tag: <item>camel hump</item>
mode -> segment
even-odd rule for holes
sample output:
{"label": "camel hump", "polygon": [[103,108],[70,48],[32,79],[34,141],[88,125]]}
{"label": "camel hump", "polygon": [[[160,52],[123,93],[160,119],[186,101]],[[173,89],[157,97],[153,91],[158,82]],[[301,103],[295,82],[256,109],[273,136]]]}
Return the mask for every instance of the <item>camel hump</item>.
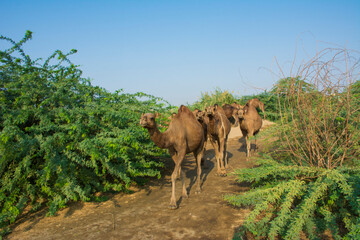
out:
{"label": "camel hump", "polygon": [[178,110],[178,114],[183,113],[188,113],[193,114],[190,110],[190,109],[183,105],[181,105]]}

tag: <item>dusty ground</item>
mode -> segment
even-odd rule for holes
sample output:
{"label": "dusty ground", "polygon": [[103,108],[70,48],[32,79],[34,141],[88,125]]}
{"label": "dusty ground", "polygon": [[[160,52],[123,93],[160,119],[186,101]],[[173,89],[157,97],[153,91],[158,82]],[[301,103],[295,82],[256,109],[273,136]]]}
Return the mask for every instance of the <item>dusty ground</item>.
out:
{"label": "dusty ground", "polygon": [[[229,205],[222,199],[224,195],[230,193],[236,193],[247,190],[247,186],[236,183],[234,176],[220,177],[216,175],[216,161],[214,157],[214,151],[208,142],[206,155],[209,169],[204,169],[201,177],[202,189],[201,194],[195,194],[196,167],[193,155],[187,155],[184,166],[189,195],[188,199],[181,199],[181,181],[177,180],[176,191],[179,208],[175,210],[168,210],[168,206],[171,194],[171,171],[166,171],[162,179],[150,182],[146,187],[135,189],[133,194],[117,194],[111,195],[109,200],[99,203],[73,203],[67,208],[60,211],[53,217],[45,217],[46,209],[20,220],[15,224],[12,233],[4,239],[87,239],[185,239],[232,239],[235,229],[241,225],[249,210],[236,208]],[[245,142],[238,127],[231,130],[228,142],[229,173],[238,168],[244,168],[251,165],[251,161],[246,162],[245,151]],[[261,150],[261,139],[257,143]],[[266,126],[270,123],[265,121],[264,125]]]}

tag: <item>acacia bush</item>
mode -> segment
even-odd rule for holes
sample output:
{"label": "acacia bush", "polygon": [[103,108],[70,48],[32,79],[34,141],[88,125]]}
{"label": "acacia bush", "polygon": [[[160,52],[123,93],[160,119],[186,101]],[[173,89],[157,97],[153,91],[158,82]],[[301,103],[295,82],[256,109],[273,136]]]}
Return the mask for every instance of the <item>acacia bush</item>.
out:
{"label": "acacia bush", "polygon": [[279,237],[286,239],[299,239],[305,237],[312,239],[322,239],[325,231],[329,231],[334,239],[360,239],[360,157],[359,140],[360,105],[357,97],[359,93],[359,58],[356,53],[341,49],[326,49],[300,67],[298,72],[293,76],[281,79],[275,87],[278,98],[278,107],[281,118],[280,124],[275,129],[278,139],[277,151],[268,155],[263,155],[256,161],[257,167],[235,171],[239,182],[247,182],[251,184],[252,190],[243,194],[227,195],[224,199],[237,206],[253,206],[253,209],[240,229],[239,237],[246,233],[250,233],[257,238],[277,239]]}
{"label": "acacia bush", "polygon": [[58,50],[43,62],[41,59],[33,60],[22,50],[22,45],[33,36],[29,30],[19,43],[0,35],[1,40],[9,42],[13,47],[0,51],[0,186],[0,229],[3,233],[9,230],[7,226],[15,221],[27,205],[34,210],[45,204],[49,206],[49,214],[54,214],[57,209],[64,207],[67,202],[80,200],[87,201],[92,200],[95,192],[118,191],[126,191],[132,182],[143,183],[146,177],[160,177],[159,168],[163,166],[159,158],[165,154],[163,150],[157,148],[149,138],[147,131],[138,125],[141,112],[154,111],[167,114],[173,107],[162,99],[142,93],[128,94],[121,90],[111,93],[100,87],[92,86],[89,80],[82,78],[81,70],[69,61],[69,55],[76,53],[75,49],[66,54]]}

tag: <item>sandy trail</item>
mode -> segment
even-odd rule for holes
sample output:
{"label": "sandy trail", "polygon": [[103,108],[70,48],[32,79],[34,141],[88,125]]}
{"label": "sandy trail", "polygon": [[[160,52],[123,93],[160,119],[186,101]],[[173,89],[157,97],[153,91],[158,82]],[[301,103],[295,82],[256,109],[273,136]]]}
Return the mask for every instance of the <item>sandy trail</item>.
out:
{"label": "sandy trail", "polygon": [[[171,194],[171,170],[164,171],[162,179],[152,181],[144,187],[134,189],[134,194],[113,194],[107,201],[99,203],[73,203],[67,208],[60,211],[53,217],[45,217],[46,209],[19,220],[14,226],[13,232],[4,239],[87,239],[208,239],[232,239],[235,229],[240,226],[249,210],[236,208],[227,204],[223,199],[224,194],[235,193],[248,190],[247,186],[236,183],[234,176],[220,177],[216,175],[216,160],[210,143],[208,143],[206,155],[209,168],[203,170],[201,181],[203,191],[199,194],[195,194],[196,167],[193,155],[187,155],[183,166],[186,176],[185,180],[189,195],[188,199],[181,199],[181,181],[177,180],[176,194],[179,206],[178,210],[168,210],[168,206]],[[245,143],[239,128],[234,126],[229,134],[228,147],[229,167],[228,172],[232,172],[234,169],[247,167],[251,165],[251,161],[246,162],[245,151]],[[269,122],[265,121],[263,126],[269,126]],[[169,158],[169,165],[173,166],[172,160]],[[260,150],[262,147],[260,138],[259,144]]]}

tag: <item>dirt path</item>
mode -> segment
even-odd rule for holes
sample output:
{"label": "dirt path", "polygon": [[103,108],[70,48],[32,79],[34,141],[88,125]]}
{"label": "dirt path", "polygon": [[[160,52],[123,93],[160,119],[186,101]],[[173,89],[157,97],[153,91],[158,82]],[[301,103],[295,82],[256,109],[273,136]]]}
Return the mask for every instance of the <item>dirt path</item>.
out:
{"label": "dirt path", "polygon": [[[202,190],[201,194],[195,194],[196,171],[194,158],[190,154],[186,157],[184,169],[186,174],[186,187],[188,185],[189,199],[181,199],[181,180],[177,181],[176,194],[179,206],[178,210],[168,210],[168,206],[171,194],[171,188],[170,171],[166,172],[164,178],[152,182],[145,187],[138,189],[132,194],[113,194],[108,201],[98,203],[73,203],[69,207],[58,212],[56,217],[45,217],[45,210],[28,217],[18,222],[10,235],[5,239],[84,239],[88,240],[93,239],[203,239],[232,239],[235,229],[241,224],[249,210],[245,209],[238,209],[228,205],[223,199],[223,195],[248,190],[234,181],[234,176],[220,177],[216,175],[216,161],[214,157],[214,151],[208,142],[206,155],[209,169],[203,169],[202,180]],[[228,142],[229,173],[235,169],[249,166],[252,162],[246,162],[244,141],[238,127],[231,130]],[[261,139],[258,143],[261,149]]]}

